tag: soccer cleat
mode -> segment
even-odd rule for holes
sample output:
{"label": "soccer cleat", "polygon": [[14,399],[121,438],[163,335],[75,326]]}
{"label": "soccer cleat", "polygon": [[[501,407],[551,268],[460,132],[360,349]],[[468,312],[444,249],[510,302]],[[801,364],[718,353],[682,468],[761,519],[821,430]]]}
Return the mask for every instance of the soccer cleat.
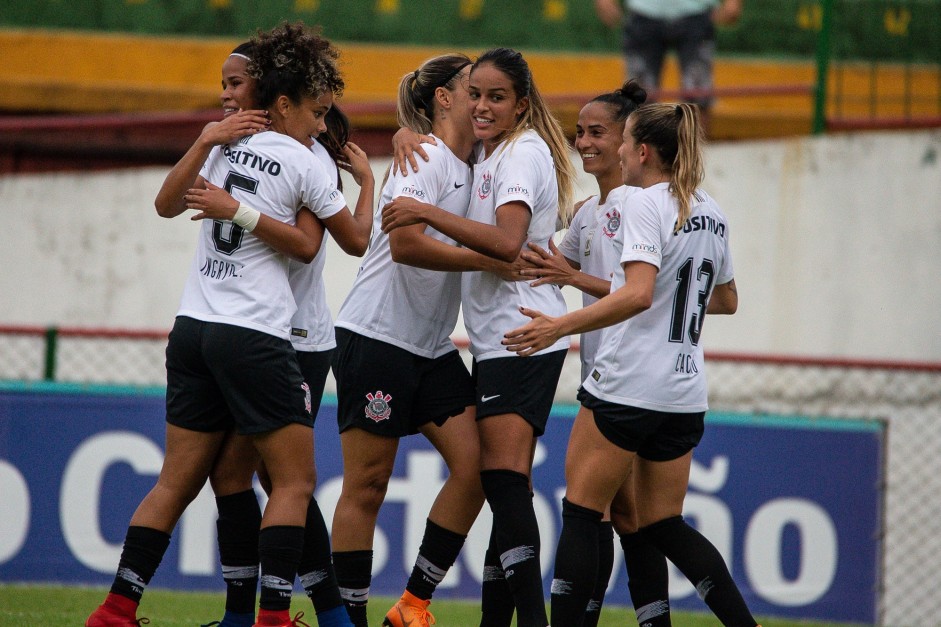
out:
{"label": "soccer cleat", "polygon": [[253,627],[310,627],[310,625],[300,620],[305,614],[301,611],[296,614],[293,619],[289,618],[285,619],[269,614],[264,615],[259,612],[258,620]]}
{"label": "soccer cleat", "polygon": [[138,618],[121,614],[103,604],[96,609],[88,618],[85,623],[85,627],[139,627],[150,623],[149,619],[145,618]]}
{"label": "soccer cleat", "polygon": [[236,613],[226,610],[222,620],[217,620],[204,624],[199,627],[252,627],[255,622],[253,613]]}
{"label": "soccer cleat", "polygon": [[419,599],[406,590],[401,598],[387,613],[382,623],[383,627],[427,627],[436,623],[434,616],[427,610],[430,600]]}

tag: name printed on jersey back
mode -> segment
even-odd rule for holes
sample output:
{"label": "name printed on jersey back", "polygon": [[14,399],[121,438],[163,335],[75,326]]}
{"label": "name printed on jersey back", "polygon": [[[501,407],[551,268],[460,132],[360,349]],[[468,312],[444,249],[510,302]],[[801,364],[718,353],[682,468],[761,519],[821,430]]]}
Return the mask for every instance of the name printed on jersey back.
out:
{"label": "name printed on jersey back", "polygon": [[232,277],[237,278],[241,277],[242,264],[238,264],[222,260],[207,258],[200,269],[200,273],[206,277],[218,280],[223,280]]}
{"label": "name printed on jersey back", "polygon": [[272,159],[266,159],[255,154],[247,150],[233,149],[228,145],[222,146],[222,153],[231,164],[239,164],[277,177],[281,172],[282,168],[281,164]]}
{"label": "name printed on jersey back", "polygon": [[722,222],[708,215],[696,215],[690,217],[684,225],[682,229],[674,234],[676,236],[704,230],[711,232],[717,235],[721,238],[725,238],[726,225]]}

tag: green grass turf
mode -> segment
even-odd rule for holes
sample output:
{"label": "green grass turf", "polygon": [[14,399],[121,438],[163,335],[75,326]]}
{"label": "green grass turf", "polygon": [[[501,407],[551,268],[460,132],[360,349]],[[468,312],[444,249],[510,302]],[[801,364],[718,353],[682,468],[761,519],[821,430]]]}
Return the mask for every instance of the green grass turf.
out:
{"label": "green grass turf", "polygon": [[[107,591],[103,588],[0,584],[0,627],[20,627],[38,625],[82,626],[86,618],[103,599]],[[194,593],[153,589],[146,592],[138,615],[150,618],[152,627],[193,627],[222,618],[224,596],[220,593]],[[437,619],[437,627],[474,627],[479,622],[479,606],[473,602],[433,601],[431,608]],[[637,625],[632,609],[604,606],[599,627],[628,627]],[[720,623],[711,615],[695,613],[675,612],[673,616],[673,627],[714,627]],[[763,627],[850,627],[846,624],[815,622],[800,622],[789,619],[761,619]],[[385,597],[375,597],[370,600],[369,615],[370,625],[379,626],[386,611],[396,599]],[[305,611],[304,621],[316,627],[316,619],[308,600],[301,595],[296,595],[291,612]]]}

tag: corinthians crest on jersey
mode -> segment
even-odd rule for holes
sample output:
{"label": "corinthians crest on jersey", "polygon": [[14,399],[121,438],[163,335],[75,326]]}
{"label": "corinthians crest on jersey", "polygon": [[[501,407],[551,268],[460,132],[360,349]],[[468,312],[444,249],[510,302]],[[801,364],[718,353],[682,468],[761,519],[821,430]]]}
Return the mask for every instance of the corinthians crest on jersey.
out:
{"label": "corinthians crest on jersey", "polygon": [[480,199],[486,199],[490,194],[492,190],[492,173],[487,172],[482,175],[483,180],[480,186],[477,191],[477,193]]}
{"label": "corinthians crest on jersey", "polygon": [[612,209],[605,214],[607,220],[603,226],[602,229],[603,234],[609,238],[613,238],[616,234],[619,228],[620,228],[621,218],[620,214],[617,209]]}
{"label": "corinthians crest on jersey", "polygon": [[365,407],[365,413],[367,417],[377,423],[390,418],[392,410],[389,403],[392,399],[391,395],[385,394],[379,389],[374,393],[366,393],[367,403]]}

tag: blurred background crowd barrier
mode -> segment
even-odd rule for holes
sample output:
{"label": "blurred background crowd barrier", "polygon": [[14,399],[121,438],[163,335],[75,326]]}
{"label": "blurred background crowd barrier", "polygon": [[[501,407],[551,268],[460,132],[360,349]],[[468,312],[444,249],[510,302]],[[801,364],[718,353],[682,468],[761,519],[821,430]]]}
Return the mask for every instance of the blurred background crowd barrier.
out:
{"label": "blurred background crowd barrier", "polygon": [[[473,55],[492,45],[509,45],[526,51],[538,83],[567,129],[573,129],[578,110],[589,98],[617,87],[624,78],[618,31],[606,29],[595,16],[592,2],[563,0],[348,0],[344,2],[300,0],[258,3],[234,0],[107,0],[71,2],[47,1],[7,4],[0,13],[0,113],[0,172],[69,167],[108,167],[173,162],[208,119],[218,118],[218,65],[233,47],[256,30],[290,18],[323,25],[325,35],[339,42],[348,87],[341,104],[354,119],[354,138],[374,154],[387,153],[389,132],[395,128],[394,93],[400,77],[434,54],[457,50]],[[941,125],[941,2],[937,0],[747,0],[742,18],[735,26],[719,29],[715,85],[716,102],[710,132],[713,139],[742,139],[868,128],[913,128]],[[665,71],[662,100],[679,96],[678,67],[670,60]],[[58,113],[85,114],[88,118],[61,120]]]}

